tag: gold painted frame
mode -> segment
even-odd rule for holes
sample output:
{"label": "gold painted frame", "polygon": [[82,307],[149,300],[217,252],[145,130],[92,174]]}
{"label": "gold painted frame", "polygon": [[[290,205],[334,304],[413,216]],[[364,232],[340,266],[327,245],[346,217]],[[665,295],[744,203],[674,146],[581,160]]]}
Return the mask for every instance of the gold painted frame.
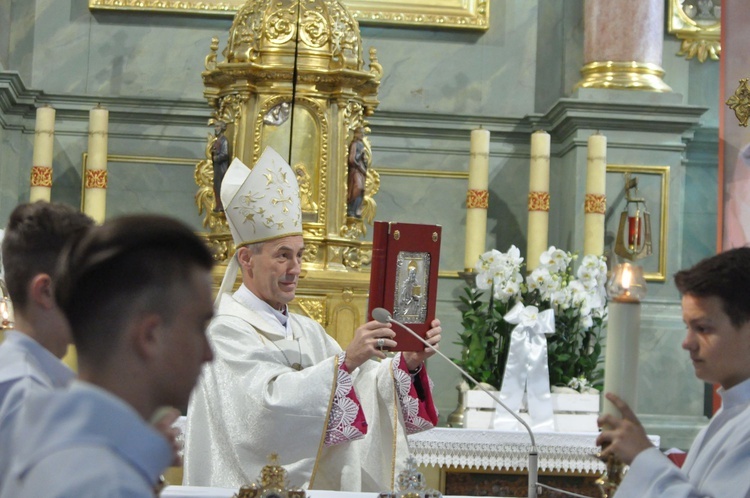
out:
{"label": "gold painted frame", "polygon": [[[432,0],[428,2],[423,0],[343,0],[344,4],[361,24],[405,25],[419,27],[436,27],[487,30],[489,26],[489,16],[490,0]],[[88,0],[89,10],[113,10],[154,11],[204,15],[233,16],[246,0]]]}
{"label": "gold painted frame", "polygon": [[677,55],[684,55],[688,60],[697,57],[702,64],[708,57],[712,60],[718,60],[721,53],[721,4],[719,0],[698,0],[694,2],[686,0],[669,0],[668,25],[668,32],[682,41],[680,49]]}
{"label": "gold painted frame", "polygon": [[[107,185],[108,193],[107,197],[109,202],[110,198],[109,192],[112,182],[112,175],[113,171],[112,166],[119,164],[163,165],[170,166],[186,166],[194,168],[199,159],[195,158],[186,158],[143,156],[119,155],[107,155],[108,187]],[[81,186],[81,209],[83,211],[86,193],[85,182],[87,168],[88,152],[83,152],[82,157]],[[187,175],[191,183],[185,185],[192,185],[191,195],[186,199],[189,204],[189,209],[184,211],[187,213],[196,213],[193,196],[195,187],[192,169]],[[185,219],[176,213],[164,213],[163,210],[155,210],[154,213],[168,214],[181,219],[190,225],[200,225],[200,220],[196,215],[196,219]],[[179,212],[183,212],[180,208],[175,210]],[[106,211],[109,211],[109,203]]]}
{"label": "gold painted frame", "polygon": [[653,166],[613,165],[609,164],[607,168],[607,209],[605,217],[605,255],[614,255],[614,238],[617,232],[620,215],[625,205],[623,186],[623,175],[628,172],[639,179],[639,188],[640,196],[644,197],[651,215],[653,254],[639,261],[638,264],[644,268],[644,276],[647,281],[660,282],[666,281],[666,265],[668,238],[669,182],[670,172],[670,166]]}

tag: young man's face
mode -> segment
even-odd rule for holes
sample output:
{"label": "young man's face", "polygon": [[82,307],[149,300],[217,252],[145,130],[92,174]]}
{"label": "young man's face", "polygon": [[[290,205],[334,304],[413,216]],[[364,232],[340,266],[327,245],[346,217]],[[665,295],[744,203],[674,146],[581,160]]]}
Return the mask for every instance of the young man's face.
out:
{"label": "young man's face", "polygon": [[304,241],[302,236],[289,236],[265,242],[262,251],[258,254],[248,253],[249,259],[243,266],[247,276],[244,280],[245,285],[258,297],[276,309],[280,309],[294,299],[299,276],[301,271],[302,256],[304,251]]}
{"label": "young man's face", "polygon": [[687,335],[681,346],[689,352],[697,377],[706,382],[719,384],[727,390],[750,377],[750,321],[737,328],[733,325],[723,308],[722,300],[714,296],[700,298],[686,293],[682,299],[683,319],[687,327]]}

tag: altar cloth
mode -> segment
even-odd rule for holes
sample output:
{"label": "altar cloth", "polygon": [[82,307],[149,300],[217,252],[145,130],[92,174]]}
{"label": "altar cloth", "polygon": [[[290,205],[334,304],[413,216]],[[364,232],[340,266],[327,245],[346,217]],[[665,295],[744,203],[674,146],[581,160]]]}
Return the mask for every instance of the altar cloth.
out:
{"label": "altar cloth", "polygon": [[[531,442],[527,432],[439,428],[435,428],[427,431],[409,436],[410,451],[420,465],[427,466],[487,469],[527,470]],[[605,464],[594,456],[600,451],[595,442],[598,433],[535,432],[539,467],[539,471],[563,472],[600,473],[605,470]],[[653,444],[658,447],[660,442],[659,436],[648,436]]]}

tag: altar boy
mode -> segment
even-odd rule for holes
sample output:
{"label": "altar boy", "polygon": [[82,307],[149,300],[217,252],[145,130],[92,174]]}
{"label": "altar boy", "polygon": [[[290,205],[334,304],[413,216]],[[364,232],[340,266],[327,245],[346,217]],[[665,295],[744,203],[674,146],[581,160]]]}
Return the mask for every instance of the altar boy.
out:
{"label": "altar boy", "polygon": [[602,432],[597,439],[597,445],[607,445],[601,456],[615,455],[631,467],[614,497],[619,498],[681,497],[750,498],[750,480],[747,475],[750,464],[750,247],[743,247],[724,252],[700,262],[692,268],[678,272],[674,277],[676,285],[682,296],[682,311],[687,330],[682,346],[689,354],[697,377],[705,382],[719,384],[722,406],[694,441],[681,469],[677,467],[650,443],[640,422],[627,404],[610,392],[607,396],[621,411],[622,419],[607,414],[599,418],[599,425],[612,428]]}
{"label": "altar boy", "polygon": [[168,439],[148,423],[163,405],[184,407],[203,364],[213,358],[204,330],[212,315],[211,280],[212,254],[188,226],[166,217],[141,215],[116,219],[94,228],[64,252],[59,263],[56,290],[57,302],[69,321],[79,360],[79,378],[68,390],[29,395],[12,427],[11,444],[1,450],[13,455],[12,465],[0,491],[1,498],[74,497],[152,497],[159,476],[174,458]]}

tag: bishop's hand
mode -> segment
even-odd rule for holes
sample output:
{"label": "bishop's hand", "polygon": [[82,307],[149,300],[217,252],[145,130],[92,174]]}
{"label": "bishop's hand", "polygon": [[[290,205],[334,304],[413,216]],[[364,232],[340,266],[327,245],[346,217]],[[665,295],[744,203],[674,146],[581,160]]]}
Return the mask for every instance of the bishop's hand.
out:
{"label": "bishop's hand", "polygon": [[346,349],[346,356],[345,365],[349,372],[353,372],[358,367],[373,356],[383,359],[387,358],[383,348],[391,348],[395,347],[397,343],[393,339],[396,335],[390,323],[386,324],[373,320],[357,328],[355,332],[354,337]]}

